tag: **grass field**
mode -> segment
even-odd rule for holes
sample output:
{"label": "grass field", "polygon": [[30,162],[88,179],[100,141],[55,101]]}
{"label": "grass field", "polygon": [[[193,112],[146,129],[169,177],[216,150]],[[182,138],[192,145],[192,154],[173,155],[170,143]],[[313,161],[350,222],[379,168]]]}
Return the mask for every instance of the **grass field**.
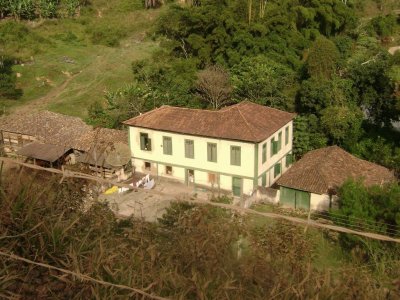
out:
{"label": "grass field", "polygon": [[157,43],[147,38],[147,32],[151,27],[161,10],[147,10],[138,9],[138,5],[130,5],[128,1],[93,1],[90,8],[82,11],[81,15],[75,19],[62,19],[23,23],[29,30],[29,37],[26,42],[15,45],[11,42],[4,46],[10,53],[16,53],[23,63],[16,65],[14,69],[18,77],[17,84],[23,91],[23,96],[17,100],[0,100],[1,110],[8,113],[39,108],[76,116],[84,118],[87,114],[87,109],[94,101],[102,99],[105,91],[116,89],[134,80],[130,69],[131,63],[135,60],[149,57],[158,46]]}

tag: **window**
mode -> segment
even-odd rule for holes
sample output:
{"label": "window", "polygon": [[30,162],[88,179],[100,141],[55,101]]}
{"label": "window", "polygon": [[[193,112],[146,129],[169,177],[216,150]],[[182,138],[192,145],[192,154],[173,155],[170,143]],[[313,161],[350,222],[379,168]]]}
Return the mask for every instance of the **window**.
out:
{"label": "window", "polygon": [[278,137],[278,147],[277,145],[278,150],[276,151],[280,151],[281,150],[282,142],[282,132],[279,132]]}
{"label": "window", "polygon": [[267,143],[264,143],[262,147],[262,163],[265,163],[267,159]]}
{"label": "window", "polygon": [[151,163],[149,162],[145,162],[145,170],[146,170],[150,171],[151,169]]}
{"label": "window", "polygon": [[172,155],[172,141],[171,137],[165,137],[164,135],[163,140],[163,154],[168,155]]}
{"label": "window", "polygon": [[274,169],[274,177],[278,177],[276,176],[280,175],[281,171],[281,165],[282,164],[279,163],[275,164]]}
{"label": "window", "polygon": [[185,157],[188,158],[194,158],[194,141],[192,140],[186,140],[185,138]]}
{"label": "window", "polygon": [[265,171],[262,175],[262,187],[265,187],[266,185],[266,183],[267,175]]}
{"label": "window", "polygon": [[241,166],[241,147],[237,146],[231,146],[231,165]]}
{"label": "window", "polygon": [[286,157],[285,163],[286,167],[290,166],[293,162],[293,155],[291,154],[287,154]]}
{"label": "window", "polygon": [[289,141],[289,127],[288,125],[285,129],[285,145],[287,145]]}
{"label": "window", "polygon": [[208,143],[207,146],[207,157],[208,161],[213,162],[217,162],[217,144],[215,143]]}
{"label": "window", "polygon": [[168,175],[172,175],[172,166],[166,166],[166,174]]}
{"label": "window", "polygon": [[147,151],[151,151],[151,139],[149,138],[147,133],[140,133],[140,146],[141,150]]}
{"label": "window", "polygon": [[272,138],[271,141],[271,157],[276,154],[278,153],[278,142],[274,140],[276,139],[274,138]]}

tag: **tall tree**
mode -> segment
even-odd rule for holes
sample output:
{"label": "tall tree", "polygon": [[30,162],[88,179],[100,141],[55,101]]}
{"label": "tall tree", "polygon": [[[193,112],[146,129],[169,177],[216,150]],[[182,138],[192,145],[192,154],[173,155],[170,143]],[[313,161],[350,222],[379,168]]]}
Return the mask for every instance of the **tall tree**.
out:
{"label": "tall tree", "polygon": [[231,102],[231,98],[232,87],[230,83],[229,73],[221,67],[216,65],[212,65],[199,72],[198,77],[196,84],[196,89],[202,100],[208,103],[214,109],[218,109],[223,106]]}
{"label": "tall tree", "polygon": [[338,60],[339,60],[340,54],[335,44],[331,41],[324,37],[320,36],[313,44],[308,55],[307,64],[307,69],[310,76],[315,77],[329,79],[335,73]]}

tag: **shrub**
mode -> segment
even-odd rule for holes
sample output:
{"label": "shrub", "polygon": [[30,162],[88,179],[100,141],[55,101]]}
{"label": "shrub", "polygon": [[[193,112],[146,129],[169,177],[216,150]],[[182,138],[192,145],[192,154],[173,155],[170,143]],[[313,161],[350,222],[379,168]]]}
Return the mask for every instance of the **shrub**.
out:
{"label": "shrub", "polygon": [[119,28],[118,29],[110,26],[96,26],[90,30],[91,40],[94,44],[98,44],[107,46],[111,47],[115,47],[119,46],[120,42],[120,39],[124,38],[127,35],[124,31]]}

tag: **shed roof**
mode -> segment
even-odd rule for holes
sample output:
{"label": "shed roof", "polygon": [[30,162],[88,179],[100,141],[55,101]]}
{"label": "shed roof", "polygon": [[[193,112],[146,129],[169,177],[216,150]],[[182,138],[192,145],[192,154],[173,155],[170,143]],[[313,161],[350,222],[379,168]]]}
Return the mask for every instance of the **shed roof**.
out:
{"label": "shed roof", "polygon": [[394,174],[388,169],[384,167],[358,158],[345,151],[337,146],[332,146],[311,151],[306,154],[297,162],[284,174],[277,181],[278,185],[319,194],[323,194],[327,193],[331,190],[335,190],[343,184],[347,179],[351,178],[355,179],[362,178],[365,185],[367,186],[389,182],[395,180]]}
{"label": "shed roof", "polygon": [[64,115],[48,111],[37,111],[37,112],[21,114],[16,114],[5,117],[0,120],[0,130],[8,131],[37,137],[45,143],[64,146],[79,150],[84,150],[80,142],[79,138],[92,128],[79,118]]}
{"label": "shed roof", "polygon": [[34,142],[23,147],[17,151],[17,154],[20,155],[36,159],[50,162],[54,162],[57,160],[70,150],[71,148],[66,147],[57,145],[45,144]]}
{"label": "shed roof", "polygon": [[94,147],[99,147],[103,148],[114,143],[128,143],[127,131],[104,128],[94,128],[86,123],[78,117],[73,117],[48,111],[34,112],[16,115],[11,115],[0,119],[0,130],[33,136],[37,137],[42,143],[57,145],[87,152]]}
{"label": "shed roof", "polygon": [[295,114],[260,105],[247,101],[227,107],[217,111],[173,107],[165,105],[146,113],[128,120],[123,123],[127,125],[164,131],[200,136],[251,142],[260,142],[266,139],[293,119]]}

